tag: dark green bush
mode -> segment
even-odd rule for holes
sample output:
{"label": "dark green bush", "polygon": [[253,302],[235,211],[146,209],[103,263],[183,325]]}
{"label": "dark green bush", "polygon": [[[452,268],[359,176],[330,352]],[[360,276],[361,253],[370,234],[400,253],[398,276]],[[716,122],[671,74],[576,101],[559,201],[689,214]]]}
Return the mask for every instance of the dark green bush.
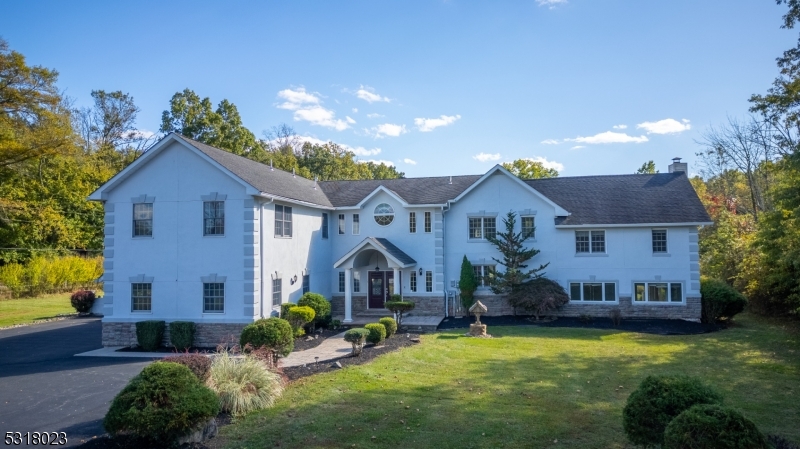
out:
{"label": "dark green bush", "polygon": [[196,326],[194,322],[178,321],[170,322],[169,328],[170,332],[170,342],[177,350],[185,350],[192,347],[194,343],[194,339],[196,331]]}
{"label": "dark green bush", "polygon": [[652,445],[662,445],[664,436],[664,430],[672,419],[692,406],[699,404],[718,404],[722,403],[722,397],[712,389],[702,384],[699,379],[686,376],[647,376],[635,391],[631,393],[623,410],[623,428],[630,441],[635,444],[647,446]]}
{"label": "dark green bush", "polygon": [[315,313],[315,319],[309,323],[313,333],[316,325],[322,326],[330,316],[331,312],[331,304],[323,295],[315,293],[309,292],[303,295],[298,301],[297,305],[311,307]]}
{"label": "dark green bush", "polygon": [[386,331],[386,338],[390,337],[396,333],[398,327],[396,322],[393,318],[389,317],[384,317],[379,319],[379,323],[385,327]]}
{"label": "dark green bush", "polygon": [[188,353],[175,356],[166,357],[162,360],[165,362],[177,363],[185,366],[190,369],[195,376],[203,383],[207,381],[209,376],[212,362],[212,359],[202,354],[194,353]]}
{"label": "dark green bush", "polygon": [[777,435],[768,435],[767,438],[768,442],[771,444],[773,449],[800,449],[800,445],[798,445],[787,439],[781,436]]}
{"label": "dark green bush", "polygon": [[703,322],[712,323],[722,319],[730,319],[737,314],[742,312],[747,304],[747,300],[745,296],[723,281],[712,279],[701,279],[702,314]]}
{"label": "dark green bush", "polygon": [[547,315],[563,306],[569,302],[569,296],[563,287],[559,283],[547,278],[541,277],[523,283],[508,294],[508,302],[515,310],[519,310],[526,314],[534,315],[537,320],[543,315]]}
{"label": "dark green bush", "polygon": [[379,323],[369,323],[363,327],[370,332],[369,333],[366,338],[366,341],[373,344],[379,344],[385,340],[386,336],[386,328],[383,324]]}
{"label": "dark green bush", "polygon": [[140,374],[133,378],[123,390],[115,397],[105,418],[103,424],[106,430],[113,434],[127,433],[169,444],[195,427],[216,416],[219,411],[219,399],[213,391],[201,384],[197,377],[185,366],[179,364],[166,362],[156,362],[144,368]]}
{"label": "dark green bush", "polygon": [[138,344],[146,351],[156,351],[161,345],[163,338],[166,325],[165,321],[151,320],[141,321],[136,323],[136,332]]}
{"label": "dark green bush", "polygon": [[735,410],[717,405],[705,404],[699,404],[685,410],[671,421],[664,432],[664,449],[772,449],[765,436],[758,429],[754,423]]}
{"label": "dark green bush", "polygon": [[297,306],[289,309],[285,319],[291,324],[295,337],[301,336],[305,334],[303,327],[305,324],[313,321],[315,317],[315,311],[311,307],[305,306]]}
{"label": "dark green bush", "polygon": [[371,332],[364,328],[354,328],[347,331],[344,336],[344,340],[351,343],[353,348],[352,355],[359,355],[363,347],[365,340],[370,333]]}
{"label": "dark green bush", "polygon": [[297,304],[293,303],[284,303],[282,304],[281,305],[281,312],[280,317],[284,319],[286,319],[287,316],[290,309],[297,306]]}
{"label": "dark green bush", "polygon": [[270,317],[272,318],[261,319],[245,327],[242,332],[240,339],[240,346],[244,348],[248,344],[256,349],[263,347],[274,350],[281,355],[286,356],[291,353],[294,347],[294,340],[292,328],[288,321],[280,318]]}
{"label": "dark green bush", "polygon": [[385,302],[385,308],[392,312],[396,314],[397,318],[397,324],[399,328],[402,324],[402,319],[404,314],[414,309],[415,307],[415,303],[410,301],[406,301],[398,300],[399,295],[393,295],[392,300]]}
{"label": "dark green bush", "polygon": [[90,311],[94,302],[96,298],[94,292],[89,290],[80,290],[73,293],[70,298],[72,307],[79,313],[86,313]]}

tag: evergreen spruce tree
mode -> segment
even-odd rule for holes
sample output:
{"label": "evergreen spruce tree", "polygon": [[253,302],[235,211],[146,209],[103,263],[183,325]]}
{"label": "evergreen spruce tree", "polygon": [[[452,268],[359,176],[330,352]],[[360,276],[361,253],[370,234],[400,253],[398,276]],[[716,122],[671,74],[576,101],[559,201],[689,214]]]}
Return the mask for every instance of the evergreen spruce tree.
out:
{"label": "evergreen spruce tree", "polygon": [[497,270],[490,276],[489,280],[492,291],[496,294],[506,294],[514,292],[527,281],[540,278],[544,275],[543,271],[550,263],[542,264],[537,268],[528,270],[526,262],[538,254],[539,250],[531,248],[525,248],[524,241],[526,237],[523,232],[515,233],[516,217],[515,212],[508,212],[503,221],[505,232],[497,232],[496,237],[486,236],[487,240],[495,246],[502,255],[502,259],[492,258],[496,262],[506,268],[502,271]]}
{"label": "evergreen spruce tree", "polygon": [[460,291],[461,303],[465,310],[465,314],[468,313],[468,309],[472,306],[474,298],[474,293],[478,286],[478,281],[472,265],[465,255],[462,261],[459,284],[458,284]]}

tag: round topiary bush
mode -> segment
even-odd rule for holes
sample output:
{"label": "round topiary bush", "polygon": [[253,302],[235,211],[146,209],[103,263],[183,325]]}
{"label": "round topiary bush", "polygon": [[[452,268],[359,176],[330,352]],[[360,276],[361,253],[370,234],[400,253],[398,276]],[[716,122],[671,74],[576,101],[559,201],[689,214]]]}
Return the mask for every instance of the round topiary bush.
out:
{"label": "round topiary bush", "polygon": [[713,279],[701,279],[701,286],[702,317],[704,322],[713,323],[721,319],[731,319],[737,314],[742,312],[747,304],[747,298],[731,286],[724,281]]}
{"label": "round topiary bush", "polygon": [[291,325],[294,331],[294,335],[297,337],[301,336],[305,333],[302,326],[313,321],[315,317],[315,311],[311,307],[305,306],[297,306],[290,309],[289,310],[286,318]]}
{"label": "round topiary bush", "polygon": [[635,391],[631,393],[623,410],[623,428],[630,441],[635,444],[642,445],[663,445],[664,430],[672,419],[692,406],[699,404],[721,404],[723,398],[712,389],[702,384],[699,379],[686,376],[647,376]]}
{"label": "round topiary bush", "polygon": [[292,308],[297,306],[297,304],[293,303],[284,303],[280,305],[281,310],[280,315],[281,318],[286,319],[289,311]]}
{"label": "round topiary bush", "polygon": [[664,449],[670,449],[770,449],[771,447],[764,435],[760,432],[754,423],[735,410],[717,405],[701,404],[692,407],[684,411],[672,420],[666,428],[664,435]]}
{"label": "round topiary bush", "polygon": [[351,343],[353,348],[352,355],[359,355],[363,347],[365,340],[370,333],[371,332],[364,328],[354,328],[347,331],[344,336],[344,340]]}
{"label": "round topiary bush", "polygon": [[113,434],[128,433],[165,443],[174,441],[202,423],[217,415],[219,411],[219,400],[214,392],[202,384],[194,374],[185,366],[176,363],[156,362],[144,368],[140,374],[133,378],[123,390],[115,397],[105,418],[103,424],[106,430]]}
{"label": "round topiary bush", "polygon": [[288,321],[280,318],[270,317],[272,318],[261,319],[245,327],[242,331],[240,339],[240,345],[243,349],[248,344],[255,348],[265,347],[274,350],[279,354],[286,356],[291,353],[294,347],[294,340],[292,328]]}
{"label": "round topiary bush", "polygon": [[384,317],[379,319],[379,323],[385,327],[386,331],[386,338],[388,338],[395,334],[397,330],[397,323],[393,318],[389,317]]}
{"label": "round topiary bush", "polygon": [[402,325],[402,319],[405,313],[409,312],[415,308],[415,303],[411,301],[405,301],[399,300],[399,295],[393,295],[392,300],[385,302],[385,308],[392,312],[396,314],[398,327]]}
{"label": "round topiary bush", "polygon": [[331,304],[323,295],[315,293],[309,292],[303,295],[298,301],[297,305],[311,307],[315,312],[315,319],[310,322],[313,330],[315,325],[324,323],[331,313]]}
{"label": "round topiary bush", "polygon": [[385,340],[386,336],[386,328],[383,324],[379,323],[369,323],[364,327],[369,333],[366,338],[366,341],[373,344],[379,344]]}
{"label": "round topiary bush", "polygon": [[73,293],[70,298],[71,304],[76,311],[80,313],[88,313],[91,309],[96,298],[94,291],[84,290],[80,290]]}

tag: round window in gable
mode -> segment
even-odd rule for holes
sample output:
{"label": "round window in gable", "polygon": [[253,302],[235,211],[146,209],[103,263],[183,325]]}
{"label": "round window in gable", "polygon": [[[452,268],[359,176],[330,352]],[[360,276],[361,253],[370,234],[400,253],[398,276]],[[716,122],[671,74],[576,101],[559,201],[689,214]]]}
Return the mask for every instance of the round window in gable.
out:
{"label": "round window in gable", "polygon": [[393,220],[394,216],[394,210],[388,203],[382,203],[375,207],[374,214],[374,218],[377,223],[382,226],[386,226],[390,224]]}

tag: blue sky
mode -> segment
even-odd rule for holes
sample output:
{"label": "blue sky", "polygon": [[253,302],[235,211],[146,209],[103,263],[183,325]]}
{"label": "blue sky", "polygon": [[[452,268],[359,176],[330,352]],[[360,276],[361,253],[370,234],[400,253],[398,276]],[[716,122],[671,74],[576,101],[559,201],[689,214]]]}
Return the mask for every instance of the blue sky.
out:
{"label": "blue sky", "polygon": [[744,117],[750,94],[764,92],[777,74],[775,58],[796,43],[797,31],[779,29],[785,8],[770,0],[689,1],[537,0],[508,2],[424,1],[369,1],[339,2],[173,2],[5,1],[0,19],[0,35],[33,63],[60,71],[59,86],[80,106],[89,106],[91,89],[121,90],[132,95],[140,109],[138,127],[156,132],[171,95],[188,87],[216,104],[225,97],[237,105],[247,127],[260,137],[262,132],[282,123],[290,124],[300,136],[347,145],[365,159],[390,161],[410,177],[483,173],[494,164],[519,158],[536,158],[560,169],[563,176],[630,173],[651,158],[663,173],[672,156],[684,157],[696,173],[697,141],[708,126],[722,124],[728,116]]}

